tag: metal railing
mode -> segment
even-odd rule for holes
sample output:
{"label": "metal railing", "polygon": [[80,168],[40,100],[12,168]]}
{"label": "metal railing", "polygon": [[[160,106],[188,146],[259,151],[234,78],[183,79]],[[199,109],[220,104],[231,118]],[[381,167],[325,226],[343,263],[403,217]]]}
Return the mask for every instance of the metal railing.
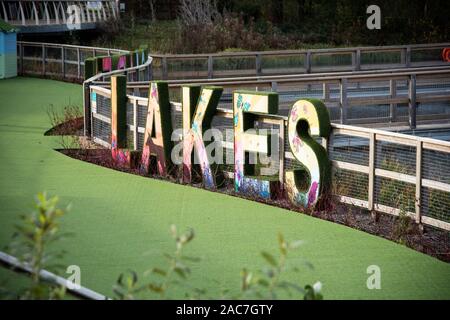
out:
{"label": "metal railing", "polygon": [[[255,77],[224,79],[198,80],[182,80],[170,81],[171,98],[180,101],[180,90],[175,90],[186,84],[209,85],[215,85],[224,87],[224,93],[222,97],[222,104],[227,105],[231,100],[231,92],[236,89],[248,89],[260,91],[277,91],[280,96],[280,113],[284,115],[298,98],[320,98],[328,106],[332,121],[343,124],[385,125],[407,125],[412,129],[416,128],[417,123],[425,123],[438,120],[443,121],[450,119],[450,66],[445,67],[434,67],[399,69],[387,71],[339,73],[329,73],[310,75]],[[147,96],[149,82],[131,83],[127,85],[128,90],[136,95]],[[105,87],[110,85],[106,82],[93,81],[93,84]]]}
{"label": "metal railing", "polygon": [[129,53],[129,51],[116,49],[70,45],[47,43],[42,43],[18,41],[17,46],[18,70],[20,75],[37,75],[45,77],[52,77],[64,79],[77,80],[81,82],[84,78],[84,60],[90,57],[118,54],[122,54]]}
{"label": "metal railing", "polygon": [[355,71],[388,69],[392,68],[445,65],[441,55],[443,48],[450,47],[450,43],[441,43],[437,44],[429,44],[390,46],[320,49],[247,52],[232,52],[209,54],[167,54],[163,55],[153,54],[154,61],[153,72],[155,78],[167,80],[205,78],[211,79],[216,78],[254,76],[287,74],[316,73],[335,71]]}
{"label": "metal railing", "polygon": [[[345,48],[329,49],[272,51],[225,53],[190,55],[165,55],[151,54],[153,61],[151,68],[151,79],[176,80],[186,79],[190,81],[197,79],[204,81],[208,79],[241,81],[255,79],[266,76],[297,77],[301,74],[339,72],[386,72],[390,69],[395,69],[440,66],[449,66],[448,62],[442,61],[441,53],[443,48],[450,47],[450,43],[436,44],[375,47]],[[79,65],[83,66],[85,58],[99,54],[108,54],[108,49],[112,52],[127,52],[122,50],[76,46],[27,42],[18,41],[18,70],[23,72],[32,69],[28,66],[22,69],[22,61],[42,61],[46,55],[45,48],[52,48],[63,46],[70,51],[64,56],[48,57],[47,63],[61,63],[63,59],[67,65]],[[63,69],[55,70],[57,76],[81,78],[81,74],[74,72],[67,72],[63,75]],[[296,67],[295,59],[308,55],[308,66],[302,64],[301,68]],[[46,47],[39,52],[35,49],[26,51],[26,47],[41,47]],[[343,63],[342,56],[350,56],[350,64]],[[244,64],[245,59],[255,59],[251,64]],[[76,47],[80,48],[80,60],[79,62]],[[260,57],[262,63],[256,63],[256,57]],[[206,60],[207,70],[203,70]],[[43,76],[42,70],[38,70]]]}

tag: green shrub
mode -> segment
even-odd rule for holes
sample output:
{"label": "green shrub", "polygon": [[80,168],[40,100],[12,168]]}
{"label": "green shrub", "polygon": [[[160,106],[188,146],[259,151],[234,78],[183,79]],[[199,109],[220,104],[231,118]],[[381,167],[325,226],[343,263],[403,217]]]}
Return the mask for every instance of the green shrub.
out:
{"label": "green shrub", "polygon": [[16,228],[13,241],[8,248],[11,254],[15,255],[21,262],[27,265],[31,268],[31,282],[30,287],[23,292],[17,293],[21,299],[60,299],[64,298],[65,292],[65,288],[56,284],[52,283],[43,282],[40,276],[41,271],[45,269],[58,269],[58,265],[55,266],[55,262],[62,258],[64,251],[50,251],[50,245],[60,240],[65,234],[61,234],[59,220],[69,209],[61,209],[58,207],[59,197],[47,198],[46,193],[39,193],[36,198],[35,202],[34,211],[29,214],[20,217],[21,222]]}

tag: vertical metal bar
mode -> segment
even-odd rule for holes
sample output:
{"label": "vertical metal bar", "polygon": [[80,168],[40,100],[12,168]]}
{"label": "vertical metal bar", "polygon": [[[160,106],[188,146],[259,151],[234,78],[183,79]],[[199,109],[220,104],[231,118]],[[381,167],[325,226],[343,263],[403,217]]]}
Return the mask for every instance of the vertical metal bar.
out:
{"label": "vertical metal bar", "polygon": [[136,69],[135,72],[136,76],[136,80],[135,81],[139,82],[140,80],[140,69]]}
{"label": "vertical metal bar", "polygon": [[138,118],[137,105],[137,101],[138,100],[134,99],[133,104],[133,123],[134,127],[133,136],[133,140],[134,150],[138,150]]}
{"label": "vertical metal bar", "polygon": [[257,54],[255,58],[256,75],[256,76],[260,76],[262,73],[261,56],[260,54]]}
{"label": "vertical metal bar", "polygon": [[408,108],[409,114],[409,125],[411,129],[415,129],[416,127],[416,115],[417,111],[416,96],[416,75],[414,74],[410,75],[409,82],[409,104]]}
{"label": "vertical metal bar", "polygon": [[46,45],[42,44],[42,75],[45,75],[46,71],[46,65],[45,67],[46,62],[45,55],[45,46]]}
{"label": "vertical metal bar", "polygon": [[323,100],[326,101],[330,100],[330,91],[329,84],[326,82],[324,82],[323,85]]}
{"label": "vertical metal bar", "polygon": [[308,50],[306,54],[305,61],[305,67],[306,73],[310,73],[311,71],[311,52]]}
{"label": "vertical metal bar", "polygon": [[20,53],[20,70],[21,74],[23,74],[24,68],[23,64],[24,58],[24,45],[20,44],[19,43]]}
{"label": "vertical metal bar", "polygon": [[90,88],[89,84],[86,82],[84,82],[83,85],[84,94],[83,97],[84,121],[84,136],[89,137],[91,137],[92,132],[91,123],[91,116],[92,118],[90,99],[91,99]]}
{"label": "vertical metal bar", "polygon": [[208,69],[208,78],[211,79],[213,78],[213,57],[210,55],[209,54],[207,63]]}
{"label": "vertical metal bar", "polygon": [[416,223],[421,224],[421,202],[422,204],[421,197],[422,175],[422,141],[418,141],[417,143],[416,150],[416,181],[415,202],[415,211],[416,215],[415,217]]}
{"label": "vertical metal bar", "polygon": [[65,69],[65,51],[64,46],[62,46],[61,51],[61,68],[62,76],[64,79],[66,74]]}
{"label": "vertical metal bar", "polygon": [[374,208],[374,196],[375,174],[375,166],[376,144],[376,136],[374,132],[370,133],[369,146],[369,172],[368,199],[368,210],[373,212]]}
{"label": "vertical metal bar", "polygon": [[343,77],[340,81],[340,112],[341,110],[340,119],[340,123],[344,125],[347,121],[347,108],[348,104],[347,93],[347,79]]}
{"label": "vertical metal bar", "polygon": [[279,123],[279,179],[281,186],[281,190],[285,189],[284,188],[284,167],[285,147],[284,140],[285,130],[284,126],[286,121],[282,120]]}
{"label": "vertical metal bar", "polygon": [[153,78],[152,63],[151,63],[146,67],[147,75],[147,81],[151,81]]}
{"label": "vertical metal bar", "polygon": [[401,50],[400,48],[400,63],[405,65],[406,68],[406,48],[402,48]]}
{"label": "vertical metal bar", "polygon": [[271,89],[273,92],[277,92],[278,88],[278,85],[276,81],[272,81],[271,84]]}
{"label": "vertical metal bar", "polygon": [[407,47],[406,47],[405,64],[405,65],[408,69],[411,65],[411,47],[409,46]]}
{"label": "vertical metal bar", "polygon": [[77,48],[77,77],[80,78],[81,78],[81,55],[80,48]]}
{"label": "vertical metal bar", "polygon": [[[397,91],[396,80],[390,80],[390,96],[391,98],[395,98],[397,95]],[[390,122],[395,122],[396,120],[396,114],[397,104],[391,103],[390,106]]]}
{"label": "vertical metal bar", "polygon": [[360,71],[361,69],[361,50],[359,49],[358,48],[354,54],[355,54],[355,59],[354,70],[356,71]]}
{"label": "vertical metal bar", "polygon": [[351,52],[351,63],[352,71],[356,71],[356,51],[352,51],[354,52]]}
{"label": "vertical metal bar", "polygon": [[167,80],[168,78],[168,74],[167,61],[167,57],[164,56],[162,59],[162,70],[163,68],[162,73],[163,73],[162,75],[164,80]]}

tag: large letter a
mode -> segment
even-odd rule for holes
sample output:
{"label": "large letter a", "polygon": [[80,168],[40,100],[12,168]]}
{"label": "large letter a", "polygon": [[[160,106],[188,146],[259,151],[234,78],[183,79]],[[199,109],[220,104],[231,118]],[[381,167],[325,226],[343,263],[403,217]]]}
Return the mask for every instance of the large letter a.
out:
{"label": "large letter a", "polygon": [[148,108],[145,132],[144,137],[144,143],[140,167],[141,173],[148,174],[150,170],[151,160],[150,162],[151,156],[155,156],[157,161],[157,170],[160,175],[167,175],[169,166],[170,167],[172,163],[170,156],[172,148],[171,133],[172,135],[171,108],[169,98],[168,85],[164,82],[151,82],[150,87],[148,101]]}

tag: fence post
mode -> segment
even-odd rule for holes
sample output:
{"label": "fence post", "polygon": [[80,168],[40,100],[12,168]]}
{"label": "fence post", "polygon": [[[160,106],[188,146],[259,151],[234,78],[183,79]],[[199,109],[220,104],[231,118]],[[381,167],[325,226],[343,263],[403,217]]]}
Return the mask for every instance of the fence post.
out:
{"label": "fence post", "polygon": [[411,47],[409,46],[407,46],[405,50],[405,65],[408,69],[411,65]]}
{"label": "fence post", "polygon": [[140,69],[136,69],[135,71],[136,77],[136,81],[139,82],[140,80]]}
{"label": "fence post", "polygon": [[419,140],[417,143],[416,150],[416,180],[415,201],[415,215],[416,213],[415,219],[417,224],[421,225],[421,198],[422,176],[422,152],[423,146],[422,141]]}
{"label": "fence post", "polygon": [[[395,98],[397,95],[397,93],[396,80],[390,80],[390,96],[391,98]],[[397,105],[393,103],[391,103],[390,106],[390,122],[395,122],[396,120],[396,111]]]}
{"label": "fence post", "polygon": [[278,138],[279,146],[279,179],[281,186],[281,190],[284,190],[284,176],[285,168],[284,170],[285,150],[285,144],[284,140],[285,134],[284,129],[285,131],[285,122],[286,121],[282,120],[279,123],[279,140]]}
{"label": "fence post", "polygon": [[46,71],[46,67],[45,65],[46,61],[45,56],[45,46],[46,45],[42,44],[42,75],[46,76],[45,75]]}
{"label": "fence post", "polygon": [[306,73],[310,73],[311,71],[311,52],[308,50],[306,54],[305,63],[305,67]]}
{"label": "fence post", "polygon": [[153,72],[152,68],[153,60],[152,63],[150,63],[147,67],[147,75],[148,79],[146,80],[150,81],[153,80]]}
{"label": "fence post", "polygon": [[168,76],[167,61],[167,57],[164,56],[162,59],[162,78],[165,80],[167,80]]}
{"label": "fence post", "polygon": [[341,110],[340,117],[340,123],[342,124],[346,124],[347,120],[347,108],[348,104],[347,97],[347,79],[343,77],[340,81],[340,112]]}
{"label": "fence post", "polygon": [[368,184],[369,182],[368,189],[368,210],[372,212],[373,210],[374,212],[374,196],[375,174],[375,166],[376,144],[376,136],[374,132],[370,133],[369,144],[369,169]]}
{"label": "fence post", "polygon": [[409,82],[409,104],[408,108],[409,112],[409,125],[411,129],[415,129],[416,127],[416,115],[417,111],[416,96],[416,75],[414,74],[410,75]]}
{"label": "fence post", "polygon": [[360,71],[361,69],[361,50],[359,49],[357,49],[355,55],[355,71]]}
{"label": "fence post", "polygon": [[24,69],[23,64],[24,50],[24,46],[21,44],[19,44],[20,56],[20,72],[23,76],[23,71]]}
{"label": "fence post", "polygon": [[259,54],[257,54],[255,59],[256,71],[256,76],[260,76],[262,72],[261,59],[261,55]]}
{"label": "fence post", "polygon": [[272,81],[271,84],[271,89],[273,92],[277,92],[278,88],[278,83],[276,81]]}
{"label": "fence post", "polygon": [[64,45],[61,49],[61,67],[62,77],[65,78],[65,54]]}
{"label": "fence post", "polygon": [[210,54],[208,57],[208,78],[211,79],[213,78],[213,58]]}
{"label": "fence post", "polygon": [[324,82],[323,85],[323,99],[324,101],[328,101],[330,98],[330,91],[329,84],[326,82]]}
{"label": "fence post", "polygon": [[80,48],[77,48],[77,77],[80,78],[81,78],[81,55]]}
{"label": "fence post", "polygon": [[138,118],[137,101],[135,98],[133,101],[133,121],[134,127],[133,136],[133,140],[134,150],[138,150]]}
{"label": "fence post", "polygon": [[85,82],[83,84],[83,89],[84,93],[83,95],[84,127],[84,136],[88,137],[92,137],[91,116],[91,104],[90,102],[91,96],[89,83]]}

